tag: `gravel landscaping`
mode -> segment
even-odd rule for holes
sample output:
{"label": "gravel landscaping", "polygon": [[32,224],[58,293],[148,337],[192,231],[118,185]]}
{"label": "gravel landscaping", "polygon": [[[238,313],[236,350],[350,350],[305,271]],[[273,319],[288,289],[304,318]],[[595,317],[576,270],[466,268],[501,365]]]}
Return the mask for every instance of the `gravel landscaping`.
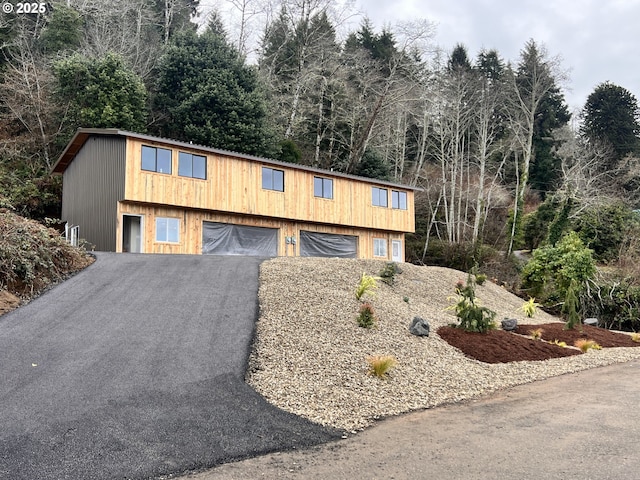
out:
{"label": "gravel landscaping", "polygon": [[[376,328],[365,329],[358,326],[356,319],[360,305],[354,293],[362,272],[377,276],[385,265],[384,261],[306,258],[277,258],[261,264],[259,297],[261,311],[247,374],[247,382],[274,405],[318,423],[353,432],[366,427],[379,418],[471,398],[503,388],[604,365],[640,358],[640,348],[626,347],[591,350],[584,354],[542,361],[525,361],[490,364],[471,359],[439,337],[436,329],[457,322],[454,314],[446,309],[452,302],[456,282],[466,280],[466,274],[446,268],[401,264],[402,271],[392,287],[379,281],[376,296],[366,298],[373,306],[378,319]],[[476,294],[482,304],[496,311],[498,323],[504,317],[517,318],[520,325],[536,325],[558,322],[557,318],[540,311],[531,319],[525,318],[521,310],[522,300],[490,281],[477,287]],[[368,375],[367,358],[376,355],[393,355],[398,363],[385,380]],[[408,326],[415,315],[428,320],[432,328],[430,337],[418,337],[409,333]]]}

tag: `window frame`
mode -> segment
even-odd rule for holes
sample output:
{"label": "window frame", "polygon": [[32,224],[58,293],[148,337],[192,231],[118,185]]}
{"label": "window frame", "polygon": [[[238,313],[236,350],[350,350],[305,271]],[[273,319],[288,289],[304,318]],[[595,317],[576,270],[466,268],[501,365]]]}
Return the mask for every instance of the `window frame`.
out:
{"label": "window frame", "polygon": [[[314,197],[318,198],[322,198],[326,199],[333,200],[333,179],[325,177],[314,176]],[[320,185],[320,194],[319,196],[316,188],[318,184],[315,182],[320,181],[319,185]],[[326,184],[330,184],[330,189],[328,195],[327,192]]]}
{"label": "window frame", "polygon": [[[384,238],[374,237],[373,240],[373,255],[374,257],[383,258],[388,258],[388,240]],[[381,254],[375,252],[380,251],[380,246],[384,244],[384,254]]]}
{"label": "window frame", "polygon": [[[374,186],[372,186],[372,206],[375,206],[384,208],[388,208],[388,189]],[[380,203],[381,194],[384,190],[384,204]]]}
{"label": "window frame", "polygon": [[[207,157],[202,155],[195,154],[187,152],[179,151],[178,154],[178,176],[189,178],[205,180],[207,179]],[[194,175],[194,159],[202,159],[204,168],[204,176],[198,176]],[[190,163],[190,174],[185,173],[181,173],[181,166],[183,165],[183,161]]]}
{"label": "window frame", "polygon": [[[154,238],[156,243],[180,244],[180,219],[173,217],[155,217],[155,227]],[[164,233],[164,238],[159,238],[160,227],[159,222],[166,221],[166,225]],[[177,236],[176,240],[172,240],[170,234],[172,230],[175,230]],[[171,228],[170,225],[175,221],[175,228]]]}
{"label": "window frame", "polygon": [[[172,175],[173,150],[164,148],[146,145],[141,145],[141,170],[151,172],[163,174],[168,175]],[[164,152],[168,152],[168,162],[169,171],[158,171],[158,151]],[[153,168],[152,170],[148,164],[145,168],[145,149],[152,150],[153,152]],[[161,159],[164,163],[167,159]]]}
{"label": "window frame", "polygon": [[[407,193],[402,191],[396,190],[392,190],[392,209],[407,210]],[[399,200],[404,199],[404,207],[402,202]]]}
{"label": "window frame", "polygon": [[[281,192],[285,192],[285,182],[284,177],[285,171],[283,170],[273,168],[263,165],[262,168],[262,189],[267,190]],[[277,187],[276,183],[274,180],[274,171],[281,175],[281,189]],[[267,170],[269,173],[269,185],[265,185],[265,181],[267,177],[264,175]]]}

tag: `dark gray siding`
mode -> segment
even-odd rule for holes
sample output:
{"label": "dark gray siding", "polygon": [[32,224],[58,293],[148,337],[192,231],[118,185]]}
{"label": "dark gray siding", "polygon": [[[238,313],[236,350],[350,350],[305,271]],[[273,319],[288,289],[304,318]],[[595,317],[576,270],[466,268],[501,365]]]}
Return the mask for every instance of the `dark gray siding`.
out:
{"label": "dark gray siding", "polygon": [[63,174],[62,220],[74,225],[79,225],[80,237],[93,244],[98,251],[116,251],[116,241],[117,203],[124,198],[126,157],[126,138],[114,136],[90,136]]}

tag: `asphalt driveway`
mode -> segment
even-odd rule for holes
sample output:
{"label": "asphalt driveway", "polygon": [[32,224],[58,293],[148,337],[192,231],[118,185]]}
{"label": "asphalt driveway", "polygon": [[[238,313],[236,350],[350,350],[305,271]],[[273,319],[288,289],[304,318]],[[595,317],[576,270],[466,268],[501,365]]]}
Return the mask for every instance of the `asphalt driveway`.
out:
{"label": "asphalt driveway", "polygon": [[151,478],[204,468],[266,452],[318,444],[336,438],[340,432],[328,430],[273,407],[244,383],[244,374],[258,310],[257,299],[259,259],[236,257],[100,254],[95,264],[27,305],[0,318],[0,478],[23,479],[62,479]]}

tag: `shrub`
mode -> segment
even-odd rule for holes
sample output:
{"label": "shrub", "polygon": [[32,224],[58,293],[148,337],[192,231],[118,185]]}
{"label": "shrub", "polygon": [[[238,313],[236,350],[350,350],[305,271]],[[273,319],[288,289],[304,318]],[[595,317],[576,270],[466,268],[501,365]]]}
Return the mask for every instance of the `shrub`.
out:
{"label": "shrub", "polygon": [[541,306],[539,304],[535,302],[535,298],[530,297],[528,301],[524,303],[521,307],[521,309],[524,313],[526,317],[531,318],[535,315],[537,307]]}
{"label": "shrub", "polygon": [[640,342],[640,334],[638,333],[633,333],[631,336],[632,341],[636,342]]}
{"label": "shrub", "polygon": [[561,346],[559,347],[567,348],[567,346],[566,342],[555,339],[553,343],[556,345]]}
{"label": "shrub", "polygon": [[67,244],[57,231],[46,227],[35,221],[26,219],[7,211],[0,211],[0,289],[6,289],[22,295],[31,295],[62,279],[69,274],[87,266],[92,261],[84,251]]}
{"label": "shrub", "polygon": [[538,340],[542,338],[542,335],[544,331],[542,328],[537,328],[539,329],[530,330],[529,333],[534,340]]}
{"label": "shrub", "polygon": [[487,275],[485,274],[480,273],[475,275],[475,280],[477,284],[481,286],[482,285],[486,282],[487,278]]}
{"label": "shrub", "polygon": [[576,222],[576,231],[585,245],[592,249],[596,258],[602,261],[608,261],[616,259],[620,252],[620,248],[625,238],[628,230],[632,222],[633,214],[630,208],[620,203],[594,207],[587,210],[580,215]]}
{"label": "shrub", "polygon": [[580,329],[582,332],[582,323],[577,311],[578,309],[578,299],[576,293],[576,287],[575,282],[572,282],[567,292],[565,301],[562,308],[562,312],[566,317],[566,322],[565,329],[569,330],[573,330],[576,325],[580,325]]}
{"label": "shrub", "polygon": [[429,241],[429,247],[424,258],[424,262],[429,265],[434,265],[446,267],[464,271],[468,271],[476,265],[481,266],[499,257],[499,253],[493,248],[487,245],[481,244],[474,244],[470,242],[451,243],[434,238]]}
{"label": "shrub", "polygon": [[369,366],[369,372],[370,374],[379,378],[385,378],[388,372],[397,365],[397,361],[394,357],[390,356],[375,356],[367,358]]}
{"label": "shrub", "polygon": [[379,275],[380,279],[389,285],[393,285],[395,282],[395,276],[401,272],[396,263],[394,262],[387,262],[384,268],[380,271]]}
{"label": "shrub", "polygon": [[361,305],[359,313],[357,320],[360,327],[366,328],[370,328],[374,326],[376,320],[373,308],[370,303],[365,302]]}
{"label": "shrub", "polygon": [[376,278],[365,273],[363,273],[360,280],[355,293],[357,299],[361,300],[364,295],[375,296],[375,291],[378,287],[377,288]]}
{"label": "shrub", "polygon": [[456,304],[448,308],[455,310],[460,323],[457,327],[469,332],[485,333],[495,327],[494,319],[497,313],[485,307],[479,305],[475,293],[475,285],[473,276],[469,273],[466,286],[460,287],[459,283],[456,287],[456,292],[460,297]]}
{"label": "shrub", "polygon": [[602,347],[593,340],[585,339],[579,339],[575,341],[574,345],[578,348],[584,353],[588,351],[590,349],[600,350]]}
{"label": "shrub", "polygon": [[522,273],[522,287],[533,296],[541,297],[545,301],[562,302],[572,281],[581,286],[595,274],[596,270],[595,263],[590,249],[586,248],[575,232],[570,232],[555,246],[545,246],[534,250],[533,257],[524,267]]}

